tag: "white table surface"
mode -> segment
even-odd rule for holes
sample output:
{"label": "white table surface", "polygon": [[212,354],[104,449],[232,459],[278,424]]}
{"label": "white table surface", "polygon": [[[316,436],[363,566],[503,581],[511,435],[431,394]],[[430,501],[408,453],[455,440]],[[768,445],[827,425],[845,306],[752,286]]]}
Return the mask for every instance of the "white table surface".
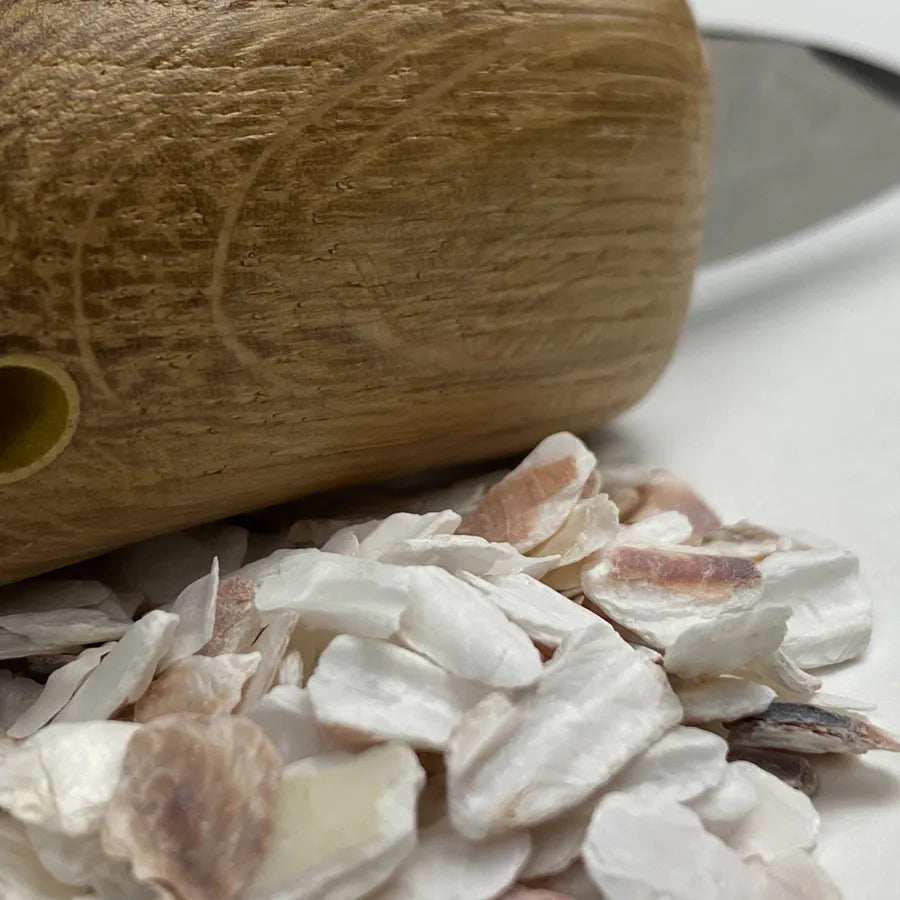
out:
{"label": "white table surface", "polygon": [[[647,399],[611,429],[612,442],[604,452],[667,466],[686,477],[729,521],[745,517],[762,524],[798,526],[832,538],[857,551],[876,604],[873,642],[862,661],[824,671],[824,691],[876,702],[871,718],[900,735],[900,194],[899,190],[873,205],[814,232],[701,273],[686,334],[666,375]],[[863,757],[821,764],[822,786],[815,802],[822,814],[819,856],[848,900],[889,900],[900,897],[900,872],[897,861],[900,824],[900,754],[871,753]]]}

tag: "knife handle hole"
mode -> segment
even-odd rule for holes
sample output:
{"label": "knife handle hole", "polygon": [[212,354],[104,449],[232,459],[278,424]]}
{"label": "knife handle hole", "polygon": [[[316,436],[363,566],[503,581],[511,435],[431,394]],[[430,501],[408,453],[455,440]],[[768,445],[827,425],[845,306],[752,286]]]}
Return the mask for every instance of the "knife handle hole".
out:
{"label": "knife handle hole", "polygon": [[78,390],[72,378],[56,364],[45,358],[23,354],[0,356],[0,484],[16,482],[28,477],[52,462],[66,447],[74,435],[80,411]]}

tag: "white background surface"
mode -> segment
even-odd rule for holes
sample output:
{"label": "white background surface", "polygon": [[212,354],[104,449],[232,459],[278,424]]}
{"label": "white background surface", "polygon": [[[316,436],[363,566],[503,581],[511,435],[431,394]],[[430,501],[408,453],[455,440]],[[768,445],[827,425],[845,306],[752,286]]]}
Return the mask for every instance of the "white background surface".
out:
{"label": "white background surface", "polygon": [[[687,332],[666,375],[648,398],[614,427],[607,452],[666,466],[685,476],[728,521],[746,517],[761,524],[799,526],[834,539],[857,552],[875,599],[875,629],[871,647],[862,661],[822,671],[825,691],[876,702],[871,718],[900,735],[900,189],[873,206],[787,244],[701,272]],[[819,857],[848,900],[892,900],[900,897],[900,756],[875,752],[860,758],[830,760],[818,766],[823,782],[815,803],[823,815]]]}

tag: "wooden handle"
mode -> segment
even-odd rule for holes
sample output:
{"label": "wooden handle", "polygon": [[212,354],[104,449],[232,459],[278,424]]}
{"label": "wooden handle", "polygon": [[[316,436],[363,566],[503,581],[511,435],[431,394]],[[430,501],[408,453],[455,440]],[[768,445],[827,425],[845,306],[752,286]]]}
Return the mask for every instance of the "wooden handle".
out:
{"label": "wooden handle", "polygon": [[6,0],[0,17],[0,353],[35,356],[70,373],[80,393],[80,418],[67,448],[48,465],[32,458],[27,477],[2,454],[18,426],[0,408],[0,466],[7,465],[0,524],[0,582],[29,575],[139,538],[340,484],[517,450],[553,429],[595,426],[635,403],[658,378],[682,326],[694,268],[707,164],[708,88],[703,53],[683,0],[386,0],[358,3],[161,0]]}

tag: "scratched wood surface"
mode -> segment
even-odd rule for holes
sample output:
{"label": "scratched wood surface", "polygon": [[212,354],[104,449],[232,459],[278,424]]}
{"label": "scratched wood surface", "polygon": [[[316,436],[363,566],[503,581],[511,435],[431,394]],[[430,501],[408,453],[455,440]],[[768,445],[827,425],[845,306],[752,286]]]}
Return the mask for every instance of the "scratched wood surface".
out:
{"label": "scratched wood surface", "polygon": [[18,483],[0,486],[0,581],[22,577],[146,536],[345,483],[516,451],[555,429],[592,427],[637,402],[663,369],[682,326],[695,262],[707,164],[709,110],[705,61],[683,0],[230,0],[0,0],[0,352],[38,354],[59,363],[73,376],[81,392],[82,417],[71,445],[50,466]]}

